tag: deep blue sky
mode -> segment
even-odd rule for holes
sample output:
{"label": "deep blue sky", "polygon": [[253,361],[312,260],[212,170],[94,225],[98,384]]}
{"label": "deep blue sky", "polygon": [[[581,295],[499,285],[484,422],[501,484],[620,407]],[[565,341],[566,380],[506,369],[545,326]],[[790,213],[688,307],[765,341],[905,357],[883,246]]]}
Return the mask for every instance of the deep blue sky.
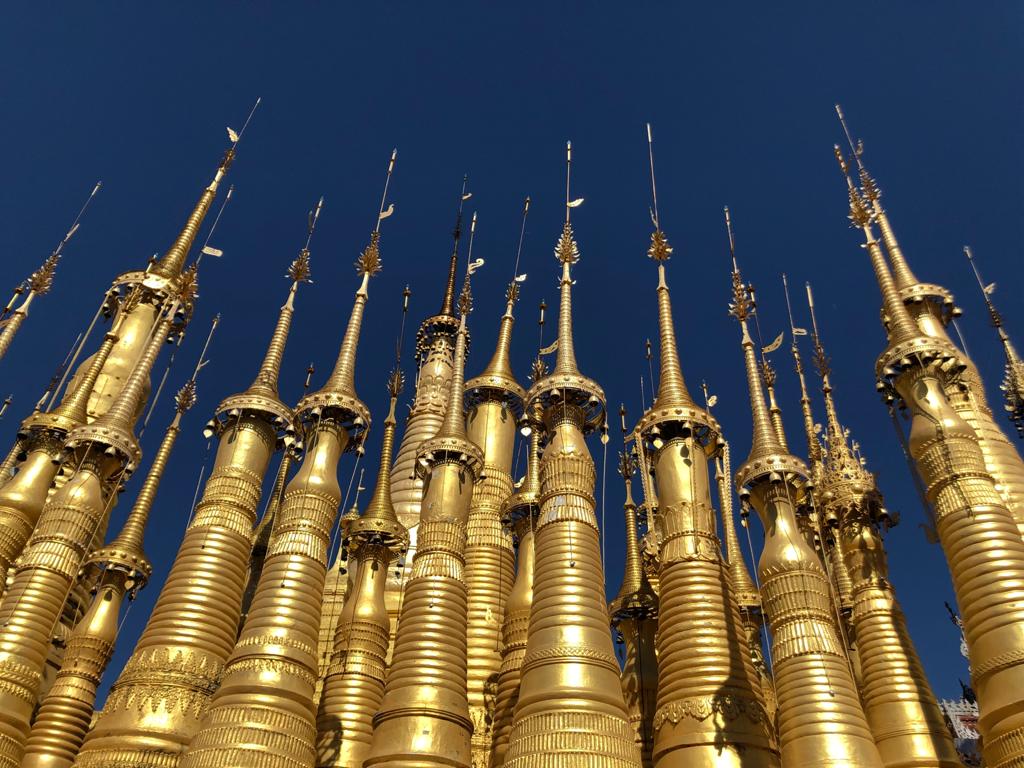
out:
{"label": "deep blue sky", "polygon": [[[194,362],[212,314],[224,314],[195,406],[165,477],[147,539],[157,573],[128,616],[111,672],[117,674],[146,619],[181,538],[206,444],[199,431],[219,399],[249,384],[288,286],[282,274],[303,240],[306,212],[322,193],[327,201],[312,247],[315,285],[302,289],[282,383],[284,400],[295,402],[311,359],[321,384],[333,361],[357,281],[350,266],[372,227],[388,152],[400,149],[392,190],[397,212],[383,227],[384,272],[374,280],[359,360],[358,388],[377,420],[367,456],[376,457],[402,286],[412,284],[411,326],[438,308],[459,182],[468,171],[480,220],[474,254],[489,262],[478,275],[469,374],[480,371],[493,347],[503,285],[510,276],[523,196],[534,198],[521,271],[527,272],[515,345],[516,370],[524,380],[536,343],[536,304],[557,302],[555,246],[562,213],[564,141],[574,143],[574,194],[587,199],[573,217],[583,257],[575,270],[576,340],[580,368],[603,384],[613,411],[622,400],[638,416],[644,339],[656,333],[655,269],[645,256],[650,228],[644,121],[654,123],[662,221],[676,252],[669,266],[684,372],[696,393],[703,377],[720,400],[716,410],[739,464],[749,447],[750,423],[737,328],[726,312],[729,284],[722,204],[732,207],[741,267],[760,288],[764,334],[772,337],[786,325],[779,275],[784,270],[798,289],[799,323],[807,324],[800,286],[814,282],[841,410],[902,522],[887,538],[893,578],[931,681],[940,695],[956,696],[966,669],[942,604],[953,596],[942,553],[921,532],[922,513],[885,409],[874,392],[873,364],[885,341],[878,321],[879,299],[858,235],[847,228],[845,191],[830,149],[842,136],[831,105],[841,100],[881,185],[898,234],[918,276],[953,288],[966,312],[961,325],[998,411],[1002,359],[960,248],[970,242],[987,280],[996,280],[1011,332],[1024,327],[1016,305],[1024,182],[1020,5],[905,2],[822,7],[817,3],[696,5],[551,3],[507,11],[461,4],[386,3],[372,11],[329,4],[231,4],[10,6],[0,32],[3,170],[0,223],[3,278],[11,288],[46,257],[97,178],[105,183],[59,271],[54,292],[39,302],[0,369],[0,388],[16,396],[2,431],[9,440],[113,278],[167,247],[226,147],[224,125],[239,127],[256,95],[264,98],[229,177],[237,190],[214,240],[227,256],[204,262],[197,318],[169,385],[177,389]],[[608,583],[614,594],[621,574],[620,486],[608,451]],[[791,444],[802,449],[795,378],[784,350],[775,355]],[[166,396],[144,441],[150,456],[172,409]],[[115,514],[114,531],[140,484],[136,478]]]}

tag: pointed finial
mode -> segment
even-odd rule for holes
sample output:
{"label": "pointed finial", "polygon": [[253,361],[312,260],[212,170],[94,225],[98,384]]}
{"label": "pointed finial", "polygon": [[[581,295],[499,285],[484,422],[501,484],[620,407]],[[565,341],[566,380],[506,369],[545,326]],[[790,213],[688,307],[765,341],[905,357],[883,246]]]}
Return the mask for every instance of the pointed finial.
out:
{"label": "pointed finial", "polygon": [[362,283],[357,291],[353,307],[335,366],[326,384],[319,392],[304,398],[303,402],[319,399],[317,395],[322,395],[332,402],[338,396],[347,401],[349,406],[359,405],[354,409],[359,412],[357,419],[361,418],[365,408],[355,393],[355,372],[356,354],[365,304],[368,299],[368,284],[370,279],[382,270],[379,248],[380,224],[384,212],[389,216],[393,208],[385,208],[386,197],[397,154],[393,151],[389,159],[383,194],[375,227],[371,234],[370,242],[355,262],[356,271],[362,276]]}
{"label": "pointed finial", "polygon": [[[637,458],[635,451],[628,448],[628,434],[624,434],[624,449],[620,454],[618,470],[623,479],[625,490],[624,512],[625,534],[625,558],[623,580],[618,594],[609,606],[613,623],[629,617],[637,618],[649,616],[656,611],[656,598],[643,569],[639,543],[637,508],[632,495],[632,477],[636,470]],[[620,416],[625,424],[625,407],[620,405]]]}
{"label": "pointed finial", "polygon": [[[694,402],[687,389],[681,370],[675,333],[669,291],[666,280],[665,265],[673,250],[661,228],[658,212],[651,126],[647,123],[647,134],[652,198],[651,217],[655,228],[651,236],[651,243],[648,254],[658,265],[658,282],[657,291],[660,345],[660,371],[658,392],[653,405],[655,409],[692,406]],[[648,340],[647,353],[650,361],[650,344]],[[652,375],[652,390],[654,384]]]}
{"label": "pointed finial", "polygon": [[460,322],[456,338],[456,344],[454,353],[452,381],[444,420],[437,434],[439,438],[453,438],[464,442],[466,436],[463,404],[465,391],[465,366],[467,330],[466,326],[468,315],[472,308],[471,287],[471,275],[485,263],[483,259],[472,260],[472,244],[476,219],[474,214],[471,229],[468,264],[459,303],[460,315]]}
{"label": "pointed finial", "polygon": [[727,206],[724,210],[732,263],[732,301],[730,305],[730,314],[741,324],[742,342],[753,421],[753,441],[749,461],[757,457],[784,453],[766,406],[754,342],[750,336],[747,324],[747,320],[753,312],[754,304],[750,296],[749,286],[745,285],[742,281],[736,257],[734,237],[729,209]]}
{"label": "pointed finial", "polygon": [[376,485],[372,496],[363,515],[350,523],[349,534],[353,539],[367,542],[380,543],[393,548],[403,547],[408,540],[407,530],[399,521],[391,500],[390,468],[397,425],[396,406],[404,385],[404,378],[398,361],[388,378],[387,385],[390,400],[388,413],[385,419]]}
{"label": "pointed finial", "polygon": [[822,343],[817,322],[812,289],[810,283],[806,283],[806,289],[808,305],[812,323],[813,344],[815,349],[816,365],[821,382],[826,414],[827,460],[825,464],[827,483],[844,483],[851,480],[858,481],[862,489],[874,488],[873,477],[864,468],[862,462],[852,451],[847,439],[848,431],[843,428],[839,420],[830,378],[830,368],[828,358]]}
{"label": "pointed finial", "polygon": [[[102,182],[97,181],[75,218],[70,228],[40,268],[31,274],[27,281],[28,286],[31,292],[37,295],[44,295],[50,291],[57,265],[63,253],[63,249],[79,229],[81,220],[94,198],[102,186]],[[5,309],[0,319],[10,310]]]}
{"label": "pointed finial", "polygon": [[[881,203],[882,192],[876,181],[869,173],[863,161],[864,144],[859,139],[855,142],[846,122],[841,106],[836,103],[835,108],[853,157],[857,165],[861,186],[861,191],[866,202],[870,206],[881,231],[883,241],[890,257],[894,279],[898,288],[902,290],[921,283],[911,270],[893,231],[887,214]],[[844,174],[848,174],[848,168],[844,161],[840,159]],[[939,297],[945,300],[952,306],[952,298],[946,295]],[[839,151],[837,146],[835,150],[839,158]]]}
{"label": "pointed finial", "polygon": [[150,273],[171,280],[180,275],[197,233],[216,195],[220,183],[230,166],[235,156],[237,147],[256,109],[261,102],[258,98],[245,122],[241,131],[237,133],[228,127],[228,135],[231,145],[225,154],[211,182],[202,195],[175,241],[162,258],[153,265]]}
{"label": "pointed finial", "polygon": [[467,192],[468,174],[464,174],[457,210],[456,224],[453,230],[453,249],[450,258],[448,277],[441,308],[440,315],[455,316],[455,295],[459,255],[459,244],[461,237],[464,202],[472,197],[472,192]]}
{"label": "pointed finial", "polygon": [[531,199],[527,197],[524,204],[520,233],[513,272],[513,278],[506,290],[506,309],[500,320],[499,330],[494,353],[490,361],[481,374],[466,383],[467,397],[467,407],[471,408],[475,403],[487,398],[497,396],[510,406],[517,416],[521,416],[526,393],[516,379],[511,366],[511,342],[514,323],[513,308],[519,295],[520,285],[527,279],[527,275],[518,273],[524,239],[526,221]]}
{"label": "pointed finial", "polygon": [[794,362],[794,367],[797,373],[801,392],[801,409],[808,448],[808,455],[812,468],[817,469],[820,465],[822,454],[821,446],[815,427],[811,402],[806,382],[805,372],[799,349],[798,337],[807,335],[807,330],[796,326],[792,309],[787,278],[783,272],[782,279],[791,333],[791,351]]}
{"label": "pointed finial", "polygon": [[144,551],[144,536],[154,501],[166,467],[180,430],[182,416],[195,405],[198,373],[208,364],[206,353],[217,323],[213,321],[208,337],[192,375],[175,396],[175,414],[166,431],[133,506],[116,538],[91,555],[88,562],[112,570],[122,570],[129,574],[128,586],[132,597],[144,586],[152,571],[152,566]]}

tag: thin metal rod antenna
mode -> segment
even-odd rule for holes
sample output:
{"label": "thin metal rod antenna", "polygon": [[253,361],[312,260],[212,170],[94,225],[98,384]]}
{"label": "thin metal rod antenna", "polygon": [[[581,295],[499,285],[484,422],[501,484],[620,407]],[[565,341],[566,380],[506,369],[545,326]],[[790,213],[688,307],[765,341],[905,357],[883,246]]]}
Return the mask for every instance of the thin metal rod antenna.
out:
{"label": "thin metal rod antenna", "polygon": [[203,252],[209,245],[213,235],[228,203],[233,195],[235,185],[231,185],[221,205],[202,246],[196,260],[197,267],[202,259]]}
{"label": "thin metal rod antenna", "polygon": [[470,230],[470,234],[467,252],[467,274],[468,272],[468,266],[472,264],[472,257],[473,245],[477,220],[477,213],[475,210],[471,218]]}
{"label": "thin metal rod antenna", "polygon": [[[785,273],[781,274],[784,289],[784,293],[791,332],[791,345],[794,349],[797,348],[796,333],[796,328],[793,315],[788,287],[787,277]],[[810,290],[808,282],[808,291]]]}
{"label": "thin metal rod antenna", "polygon": [[653,372],[653,362],[652,345],[649,337],[646,341],[646,359],[648,363],[649,371],[650,383],[652,398],[652,404],[656,398],[655,391],[655,378]]}
{"label": "thin metal rod antenna", "polygon": [[407,283],[402,293],[403,297],[402,313],[399,333],[396,344],[396,366],[400,366],[402,348],[404,344],[404,336],[408,311],[409,299],[412,293]]}
{"label": "thin metal rod antenna", "polygon": [[641,410],[642,413],[646,413],[645,391],[644,384],[644,379],[641,373],[640,380],[641,402],[642,409]]}
{"label": "thin metal rod antenna", "polygon": [[200,371],[210,362],[206,357],[208,349],[215,331],[219,324],[221,317],[220,312],[212,318],[210,329],[195,368],[191,377],[190,381],[195,382]]}
{"label": "thin metal rod antenna", "polygon": [[653,207],[652,216],[655,227],[660,231],[660,221],[658,208],[653,153],[653,142],[651,124],[647,122],[646,126],[648,145],[651,183]]}
{"label": "thin metal rod antenna", "polygon": [[539,306],[539,318],[538,322],[539,330],[539,340],[538,349],[543,349],[544,345],[543,340],[544,336],[545,316],[545,312],[547,307],[546,302],[542,299]]}
{"label": "thin metal rod antenna", "polygon": [[862,145],[859,148],[855,143],[846,122],[841,106],[837,102],[834,106],[850,148],[852,154],[859,169],[864,170],[864,165],[861,159]]}
{"label": "thin metal rod antenna", "polygon": [[[990,289],[985,285],[979,270],[973,257],[973,253],[970,247],[965,245],[963,251],[970,265],[975,276],[990,316],[992,326],[1000,330],[1000,335],[1002,339],[1002,330],[1003,322],[1001,317],[990,297]],[[991,289],[994,290],[994,282]],[[958,333],[959,335],[959,328],[957,328]]]}
{"label": "thin metal rod antenna", "polygon": [[397,157],[397,148],[394,148],[392,152],[389,160],[385,183],[379,208],[378,215],[374,231],[375,233],[379,233],[381,221],[392,213],[393,209],[385,215],[385,204],[389,187],[390,181]]}
{"label": "thin metal rod antenna", "polygon": [[566,146],[566,170],[565,219],[567,225],[570,221],[570,189],[571,167],[571,141],[567,141]]}
{"label": "thin metal rod antenna", "polygon": [[815,308],[812,289],[810,282],[806,282],[805,285],[807,296],[808,305],[812,323],[812,330],[814,338],[815,347],[820,346],[818,324],[817,326]]}
{"label": "thin metal rod antenna", "polygon": [[241,140],[256,110],[261,102],[261,97],[258,97],[242,127],[241,131],[239,131],[237,139],[233,143],[233,148],[237,147]]}
{"label": "thin metal rod antenna", "polygon": [[48,384],[47,388],[37,402],[35,408],[38,411],[43,411],[46,406],[46,401],[62,379],[71,358],[82,339],[84,333],[80,332],[69,349],[64,359],[55,371]]}
{"label": "thin metal rod antenna", "polygon": [[[71,226],[62,239],[51,253],[51,257],[59,257],[62,253],[63,248],[76,232],[79,227],[80,220],[95,196],[102,186],[102,181],[97,181],[91,192],[81,207]],[[11,299],[0,313],[0,319],[5,318],[11,311],[16,300],[24,291],[24,287],[28,281],[22,281],[15,290]]]}
{"label": "thin metal rod antenna", "polygon": [[58,395],[65,384],[69,374],[76,363],[83,349],[102,313],[109,295],[105,295],[84,334],[79,334],[79,341],[70,362],[65,366],[59,382],[53,390],[48,404],[46,410],[52,409]]}
{"label": "thin metal rod antenna", "polygon": [[736,258],[734,232],[733,232],[729,207],[725,205],[724,210],[725,223],[727,228],[730,254],[732,262],[733,272],[735,273],[739,272]]}
{"label": "thin metal rod antenna", "polygon": [[178,351],[184,339],[184,333],[178,335],[177,341],[165,367],[159,384],[139,431],[138,438],[141,439],[145,433],[151,418],[159,402],[163,390],[175,360]]}
{"label": "thin metal rod antenna", "polygon": [[102,186],[102,181],[97,181],[94,187],[79,211],[70,228],[58,245],[52,255],[60,255],[64,246],[71,238],[79,228],[80,220],[90,205],[93,199],[100,190]]}
{"label": "thin metal rod antenna", "polygon": [[517,279],[521,255],[524,242],[525,230],[526,223],[531,201],[530,195],[525,198],[521,224],[521,230],[516,255],[515,263],[513,271],[513,280]]}
{"label": "thin metal rod antenna", "polygon": [[308,251],[314,231],[321,213],[324,202],[324,196],[321,195],[315,208],[309,212],[307,236],[303,250]]}

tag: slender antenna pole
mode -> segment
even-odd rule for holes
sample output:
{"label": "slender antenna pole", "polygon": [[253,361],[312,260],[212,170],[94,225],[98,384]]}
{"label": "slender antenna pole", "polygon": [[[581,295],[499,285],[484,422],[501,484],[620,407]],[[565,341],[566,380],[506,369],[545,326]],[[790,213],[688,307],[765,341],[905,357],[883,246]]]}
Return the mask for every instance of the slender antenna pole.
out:
{"label": "slender antenna pole", "polygon": [[261,97],[258,97],[245,121],[241,130],[233,141],[233,148],[237,147],[241,140],[256,110],[261,102]]}
{"label": "slender antenna pole", "polygon": [[379,208],[377,220],[374,230],[375,233],[379,233],[380,225],[381,221],[394,213],[394,206],[393,204],[385,211],[385,205],[390,182],[397,156],[397,148],[393,148],[389,162],[385,183]]}
{"label": "slender antenna pole", "polygon": [[[231,185],[222,203],[207,235],[195,263],[197,267],[201,263],[203,255],[209,252],[208,250],[211,239],[214,233],[228,203],[233,195],[235,185]],[[215,252],[210,255],[219,255]]]}
{"label": "slender antenna pole", "polygon": [[567,225],[570,221],[570,190],[571,168],[571,141],[567,141],[566,148],[566,185],[565,204],[566,208],[565,213],[565,221]]}
{"label": "slender antenna pole", "polygon": [[[519,276],[518,272],[524,240],[526,223],[531,201],[530,195],[525,198],[521,224],[521,230],[518,244],[513,272],[513,280],[519,282]],[[525,279],[525,275],[522,277]]]}
{"label": "slender antenna pole", "polygon": [[409,300],[412,294],[408,283],[404,289],[402,294],[403,298],[402,313],[400,326],[400,330],[396,344],[396,366],[400,363],[407,317],[408,312]]}
{"label": "slender antenna pole", "polygon": [[653,146],[652,131],[650,123],[646,124],[649,155],[650,172],[652,193],[653,208],[651,213],[653,222],[656,229],[660,230],[660,221],[658,208],[653,153]]}

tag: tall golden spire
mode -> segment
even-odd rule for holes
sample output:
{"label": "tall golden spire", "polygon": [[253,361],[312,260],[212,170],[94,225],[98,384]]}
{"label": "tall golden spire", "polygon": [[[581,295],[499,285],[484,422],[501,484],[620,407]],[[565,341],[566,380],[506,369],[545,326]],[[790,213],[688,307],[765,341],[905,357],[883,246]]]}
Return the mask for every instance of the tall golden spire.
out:
{"label": "tall golden spire", "polygon": [[317,767],[322,768],[361,768],[370,746],[374,717],[383,698],[385,661],[389,634],[388,617],[385,605],[385,581],[390,562],[408,545],[408,534],[398,519],[391,501],[390,466],[397,424],[395,408],[404,383],[401,371],[397,366],[388,380],[390,403],[384,426],[376,488],[366,509],[361,516],[351,522],[348,531],[353,573],[353,585],[335,633],[331,661],[326,673],[317,716]]}
{"label": "tall golden spire", "polygon": [[96,532],[103,526],[117,488],[138,463],[141,454],[133,432],[134,419],[140,408],[144,384],[170,329],[178,304],[176,300],[156,325],[136,365],[107,414],[90,425],[77,426],[68,436],[65,445],[74,455],[74,474],[49,498],[17,567],[11,587],[0,606],[0,617],[4,617],[0,631],[0,767],[15,768],[21,762],[52,633]]}
{"label": "tall golden spire", "polygon": [[[272,391],[292,317],[295,289],[309,275],[308,232],[305,246],[288,271],[293,283],[274,329],[268,353],[252,386],[220,402],[206,430],[219,439],[214,466],[149,621],[130,658],[110,691],[103,711],[83,745],[77,765],[109,768],[126,762],[140,768],[162,768],[175,764],[199,725],[199,718],[220,682],[223,666],[236,641],[253,542],[253,528],[263,480],[273,453],[289,435],[285,431],[291,421],[291,411]],[[150,717],[147,712],[161,712],[160,717]]]}
{"label": "tall golden spire", "polygon": [[483,261],[470,262],[459,301],[460,321],[454,353],[454,368],[445,418],[436,436],[421,445],[416,470],[426,477],[426,488],[418,531],[418,545],[405,591],[388,680],[380,708],[375,717],[372,743],[364,764],[368,768],[408,766],[469,767],[472,761],[471,740],[472,727],[467,692],[467,593],[464,577],[466,533],[473,484],[480,478],[484,457],[479,447],[468,440],[463,412],[466,320],[471,307],[470,275]]}
{"label": "tall golden spire", "polygon": [[969,246],[964,246],[964,252],[972,268],[988,310],[991,324],[996,330],[1006,358],[1005,373],[1001,388],[1004,394],[1005,409],[1019,436],[1024,438],[1024,365],[1004,327],[1002,317],[995,307],[991,295],[995,290],[995,282],[987,285],[983,282]]}
{"label": "tall golden spire", "polygon": [[906,623],[888,575],[887,559],[880,529],[892,524],[874,479],[851,448],[836,411],[828,361],[819,332],[811,289],[808,283],[807,294],[817,366],[825,402],[828,446],[821,485],[817,489],[826,519],[832,521],[835,542],[832,550],[836,580],[849,603],[850,621],[856,642],[865,713],[886,768],[929,766],[936,768],[956,768],[959,759],[906,627]]}
{"label": "tall golden spire", "polygon": [[958,382],[964,363],[950,342],[920,332],[896,292],[895,282],[872,234],[870,217],[861,196],[850,190],[851,223],[864,234],[881,295],[890,340],[875,366],[879,389],[887,403],[898,403],[911,412],[909,451],[925,486],[927,500],[935,512],[935,528],[947,558],[962,615],[963,628],[980,712],[978,730],[983,740],[983,755],[987,764],[1008,765],[1024,760],[1024,705],[1019,694],[1024,676],[1024,645],[1018,629],[1024,624],[1024,609],[1014,598],[1015,585],[1024,582],[1024,542],[1011,510],[1003,503],[974,429],[959,414],[946,392]]}
{"label": "tall golden spire", "polygon": [[120,627],[120,609],[126,594],[132,600],[148,581],[153,569],[143,549],[143,537],[158,487],[180,430],[181,417],[195,404],[196,375],[204,364],[202,356],[193,376],[177,394],[175,416],[167,429],[133,507],[117,537],[110,543],[93,552],[87,561],[86,568],[99,568],[102,572],[91,605],[72,633],[67,643],[62,666],[53,685],[43,700],[34,721],[22,765],[28,768],[70,768],[80,748],[93,715],[97,688],[114,651]]}
{"label": "tall golden spire", "polygon": [[658,600],[644,572],[639,548],[637,507],[632,497],[631,480],[636,461],[636,457],[624,452],[621,457],[619,470],[625,485],[624,519],[626,556],[623,579],[619,592],[609,605],[612,627],[624,644],[626,655],[621,677],[623,694],[643,766],[651,766],[654,731],[653,725],[657,695],[658,671],[655,647],[655,631],[657,627]]}
{"label": "tall golden spire", "polygon": [[[653,765],[657,768],[675,768],[692,764],[746,765],[759,768],[778,768],[777,752],[726,564],[722,561],[707,461],[719,451],[722,431],[712,415],[695,404],[687,392],[680,369],[665,268],[672,251],[660,227],[655,184],[652,134],[647,128],[655,232],[647,254],[658,266],[659,333],[661,340],[661,385],[654,405],[636,425],[637,443],[646,467],[652,467],[657,493],[661,538],[659,580],[657,709],[654,715]],[[724,719],[713,715],[727,705],[734,716]]]}
{"label": "tall golden spire", "polygon": [[288,484],[246,624],[224,668],[221,683],[199,728],[181,759],[182,768],[252,761],[257,754],[263,766],[282,766],[313,762],[316,731],[312,701],[318,670],[316,651],[331,531],[337,520],[341,494],[337,476],[338,461],[345,450],[358,450],[370,424],[370,413],[354,391],[355,357],[371,277],[380,271],[380,226],[395,157],[392,153],[376,222],[369,244],[354,263],[362,280],[355,297],[335,367],[323,388],[302,397],[296,408],[296,419],[308,436],[309,447],[301,466]]}
{"label": "tall golden spire", "polygon": [[231,144],[218,167],[212,180],[204,191],[177,237],[163,257],[154,264],[149,271],[154,274],[172,281],[181,274],[197,233],[217,193],[220,184],[234,159],[237,146],[256,109],[261,102],[258,98],[240,132],[236,134],[232,129],[228,127],[228,135]]}
{"label": "tall golden spire", "polygon": [[[82,216],[103,184],[98,181],[92,191],[79,211],[71,227],[57,246],[38,269],[33,272],[15,291],[13,297],[0,314],[0,360],[4,357],[15,335],[20,328],[28,314],[30,305],[35,297],[47,294],[51,289],[55,275],[64,247],[78,230]],[[27,288],[28,292],[21,304],[15,309],[14,302]]]}
{"label": "tall golden spire", "polygon": [[836,104],[835,109],[858,169],[863,192],[867,202],[870,206],[874,220],[879,224],[883,239],[891,261],[896,285],[902,291],[918,286],[925,289],[939,289],[943,294],[940,298],[945,300],[952,308],[952,297],[943,289],[938,286],[925,285],[921,283],[911,270],[892,229],[886,212],[881,204],[882,190],[868,172],[863,161],[863,143],[859,141],[855,143],[846,121],[840,105]]}
{"label": "tall golden spire", "polygon": [[499,768],[503,765],[520,688],[521,668],[525,655],[533,597],[535,564],[534,534],[540,507],[540,455],[543,432],[543,411],[539,403],[533,403],[524,416],[524,431],[528,431],[527,470],[517,490],[503,502],[501,510],[502,523],[513,532],[517,546],[516,575],[507,599],[502,630],[501,663],[495,687],[496,691],[492,728],[493,746],[489,764],[490,768]]}
{"label": "tall golden spire", "polygon": [[[961,312],[947,288],[935,284],[917,282],[905,267],[905,263],[879,202],[880,192],[877,185],[863,168],[861,142],[854,146],[847,129],[846,134],[861,170],[862,183],[860,204],[871,223],[878,222],[892,265],[892,276],[896,291],[922,335],[936,339],[941,344],[956,351],[963,370],[956,382],[948,382],[946,394],[952,406],[974,431],[985,462],[985,468],[995,479],[998,492],[1017,522],[1018,528],[1024,538],[1024,458],[994,420],[980,373],[965,351],[958,349],[945,329]],[[844,173],[849,175],[845,160],[836,146],[836,154]]]}
{"label": "tall golden spire", "polygon": [[513,276],[506,291],[506,307],[501,319],[495,351],[490,362],[481,374],[466,382],[466,404],[467,438],[482,449],[484,463],[481,480],[474,487],[467,522],[467,541],[464,554],[468,608],[467,691],[473,725],[472,746],[474,765],[487,767],[492,753],[495,697],[491,691],[500,671],[505,601],[512,586],[515,572],[512,533],[501,525],[501,504],[514,492],[511,474],[517,424],[523,412],[526,391],[518,384],[511,367],[510,356],[514,305],[526,275],[518,275],[530,199],[525,198]]}
{"label": "tall golden spire", "polygon": [[224,668],[221,684],[179,764],[184,768],[258,761],[263,766],[311,765],[315,758],[316,727],[313,700],[319,670],[317,647],[330,534],[337,522],[341,493],[337,478],[337,465],[343,451],[360,449],[370,422],[369,410],[354,392],[355,361],[370,278],[381,270],[379,247],[380,221],[388,215],[384,206],[395,159],[392,152],[377,218],[369,243],[355,263],[361,278],[334,369],[323,388],[302,398],[297,405],[295,421],[307,433],[309,446],[302,464],[286,488],[248,619]]}
{"label": "tall golden spire", "polygon": [[[765,544],[759,563],[761,592],[772,638],[772,656],[779,712],[779,736],[782,764],[788,768],[817,768],[825,754],[835,763],[860,768],[880,768],[882,763],[870,732],[832,615],[829,582],[819,559],[799,531],[795,508],[806,491],[808,472],[803,462],[782,449],[765,405],[754,347],[746,324],[754,308],[737,266],[731,223],[726,210],[726,220],[732,258],[732,300],[729,311],[739,322],[753,418],[753,445],[749,457],[735,476],[742,498],[753,504],[765,528]],[[807,686],[807,680],[819,681]]]}
{"label": "tall golden spire", "polygon": [[716,457],[716,483],[718,487],[719,503],[723,529],[726,559],[734,593],[741,611],[747,610],[760,609],[761,601],[759,592],[748,570],[742,551],[735,524],[731,483],[731,461],[729,445],[727,441],[722,447],[720,455]]}
{"label": "tall golden spire", "polygon": [[[730,447],[726,441],[715,461],[717,486],[724,539],[726,563],[753,665],[759,681],[762,698],[770,725],[776,722],[777,700],[771,672],[764,657],[762,631],[765,621],[760,593],[747,567],[741,548],[736,529],[734,515]],[[741,521],[745,529],[750,523],[745,516]],[[770,731],[774,733],[773,724]]]}
{"label": "tall golden spire", "polygon": [[[565,225],[554,254],[562,266],[557,365],[551,374],[535,382],[528,394],[528,407],[540,404],[549,438],[541,464],[541,513],[535,534],[535,588],[519,695],[504,764],[506,768],[552,768],[573,763],[582,767],[613,764],[638,765],[640,758],[622,695],[619,670],[608,628],[609,623],[594,498],[595,468],[583,435],[605,425],[605,395],[597,383],[579,374],[572,345],[571,284],[570,265],[580,258],[570,224],[570,210],[583,202],[569,198],[571,145],[567,145]],[[564,737],[553,742],[548,734],[562,732]]]}

